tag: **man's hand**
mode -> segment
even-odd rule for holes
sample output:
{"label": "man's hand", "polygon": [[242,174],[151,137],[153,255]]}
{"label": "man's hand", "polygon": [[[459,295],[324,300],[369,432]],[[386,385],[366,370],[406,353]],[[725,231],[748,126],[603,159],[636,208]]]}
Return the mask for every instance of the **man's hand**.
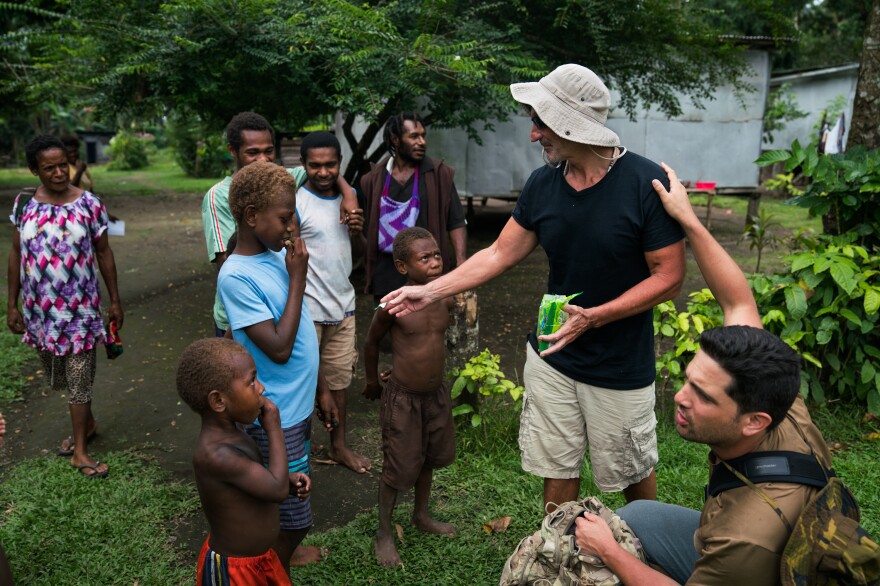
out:
{"label": "man's hand", "polygon": [[361,395],[370,400],[375,400],[380,398],[382,393],[383,389],[382,385],[378,382],[372,383],[367,382],[364,387]]}
{"label": "man's hand", "polygon": [[24,334],[25,330],[22,314],[16,306],[15,308],[9,308],[7,315],[7,325],[12,332],[16,334]]}
{"label": "man's hand", "polygon": [[295,494],[300,501],[305,500],[309,495],[311,486],[311,482],[309,476],[300,472],[289,473],[290,494]]}
{"label": "man's hand", "polygon": [[346,223],[347,223],[350,235],[358,235],[363,231],[364,221],[364,211],[360,207],[349,211],[346,215]]}
{"label": "man's hand", "polygon": [[575,534],[576,540],[576,544],[582,552],[600,558],[604,558],[610,549],[620,547],[614,538],[610,528],[607,523],[597,516],[586,512],[584,515],[576,519],[576,529]]}
{"label": "man's hand", "polygon": [[659,180],[654,179],[651,184],[659,196],[663,206],[668,214],[680,224],[684,224],[689,221],[696,220],[696,215],[689,201],[688,195],[685,187],[679,180],[674,170],[664,163],[660,163],[665,172],[666,171],[670,184],[670,191],[667,191]]}
{"label": "man's hand", "polygon": [[317,414],[319,419],[325,426],[328,432],[333,430],[339,423],[339,412],[330,390],[319,390],[316,397],[317,403]]}
{"label": "man's hand", "polygon": [[285,246],[286,251],[285,258],[285,264],[290,278],[304,289],[308,266],[308,261],[309,255],[305,244],[302,238],[295,237],[290,241],[286,241]]}
{"label": "man's hand", "polygon": [[270,427],[274,425],[280,428],[280,412],[274,402],[264,396],[262,399],[263,403],[262,403],[258,420],[263,428]]}
{"label": "man's hand", "polygon": [[429,294],[426,286],[406,286],[389,293],[382,298],[382,303],[386,303],[385,308],[390,315],[397,317],[401,317],[425,308],[436,300]]}
{"label": "man's hand", "polygon": [[572,342],[589,329],[600,327],[599,314],[597,308],[585,308],[573,305],[565,305],[562,310],[570,315],[556,333],[538,336],[538,340],[552,343],[548,349],[541,352],[540,356],[545,357],[559,351]]}

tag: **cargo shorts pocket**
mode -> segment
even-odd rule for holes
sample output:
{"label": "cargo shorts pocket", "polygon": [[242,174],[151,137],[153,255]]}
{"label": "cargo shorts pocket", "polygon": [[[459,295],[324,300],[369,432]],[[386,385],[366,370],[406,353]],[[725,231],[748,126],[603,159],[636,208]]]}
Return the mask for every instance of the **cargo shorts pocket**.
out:
{"label": "cargo shorts pocket", "polygon": [[520,421],[518,443],[521,452],[525,452],[527,447],[530,442],[530,438],[532,423],[531,425],[532,416],[531,412],[533,408],[528,392],[523,394],[523,400],[522,409],[520,415]]}
{"label": "cargo shorts pocket", "polygon": [[629,436],[626,443],[624,459],[624,474],[629,478],[641,476],[656,465],[658,459],[657,452],[656,419],[654,412],[650,413],[629,423],[627,427]]}

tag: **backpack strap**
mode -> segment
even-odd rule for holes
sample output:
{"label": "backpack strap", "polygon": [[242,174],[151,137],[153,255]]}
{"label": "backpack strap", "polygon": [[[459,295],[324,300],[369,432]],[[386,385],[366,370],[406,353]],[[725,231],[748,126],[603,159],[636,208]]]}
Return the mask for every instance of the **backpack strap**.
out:
{"label": "backpack strap", "polygon": [[755,452],[727,461],[722,461],[723,466],[716,466],[706,489],[706,496],[714,496],[726,490],[747,485],[742,476],[756,483],[771,482],[793,483],[822,488],[827,484],[828,478],[835,475],[833,470],[826,470],[818,461],[814,455],[788,451],[767,451],[765,452]]}

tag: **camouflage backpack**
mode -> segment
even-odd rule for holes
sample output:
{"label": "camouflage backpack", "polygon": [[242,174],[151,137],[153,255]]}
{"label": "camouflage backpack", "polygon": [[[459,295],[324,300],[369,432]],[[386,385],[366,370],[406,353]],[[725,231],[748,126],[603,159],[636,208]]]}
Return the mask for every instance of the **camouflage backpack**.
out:
{"label": "camouflage backpack", "polygon": [[506,562],[498,586],[519,586],[537,584],[544,586],[614,586],[620,584],[619,580],[598,558],[580,553],[575,541],[575,519],[587,512],[597,515],[609,525],[616,540],[622,547],[640,560],[645,561],[645,555],[638,539],[624,521],[594,496],[582,500],[564,503],[543,519],[541,529],[523,539]]}
{"label": "camouflage backpack", "polygon": [[[833,470],[825,467],[815,457],[793,452],[757,452],[726,462],[713,473],[707,493],[712,494],[713,483],[717,492],[738,486],[746,485],[759,494],[774,510],[790,533],[781,557],[780,570],[781,583],[786,586],[841,585],[880,586],[880,547],[859,524],[860,510],[852,493],[835,474]],[[813,486],[821,488],[807,503],[794,523],[790,523],[779,507],[758,485],[762,482],[788,482]],[[728,481],[719,487],[719,477]]]}

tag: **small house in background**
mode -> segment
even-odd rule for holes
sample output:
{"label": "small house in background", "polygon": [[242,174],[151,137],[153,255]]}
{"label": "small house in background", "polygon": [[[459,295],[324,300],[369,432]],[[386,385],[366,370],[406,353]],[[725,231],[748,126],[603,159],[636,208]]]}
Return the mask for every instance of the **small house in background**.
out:
{"label": "small house in background", "polygon": [[[770,91],[776,90],[785,84],[790,84],[790,93],[794,95],[796,105],[799,110],[808,114],[806,117],[791,121],[787,121],[785,127],[775,132],[771,143],[763,145],[765,150],[788,149],[796,138],[803,146],[820,139],[822,113],[836,100],[842,97],[843,105],[842,112],[844,116],[843,135],[843,144],[846,144],[853,107],[859,70],[858,62],[835,67],[794,71],[773,76],[770,80]],[[836,115],[833,120],[827,120],[828,125],[833,128],[840,118]]]}
{"label": "small house in background", "polygon": [[115,136],[116,132],[96,131],[82,131],[78,130],[76,133],[82,143],[81,150],[82,155],[87,164],[91,165],[108,162],[110,158],[106,151],[110,141]]}

